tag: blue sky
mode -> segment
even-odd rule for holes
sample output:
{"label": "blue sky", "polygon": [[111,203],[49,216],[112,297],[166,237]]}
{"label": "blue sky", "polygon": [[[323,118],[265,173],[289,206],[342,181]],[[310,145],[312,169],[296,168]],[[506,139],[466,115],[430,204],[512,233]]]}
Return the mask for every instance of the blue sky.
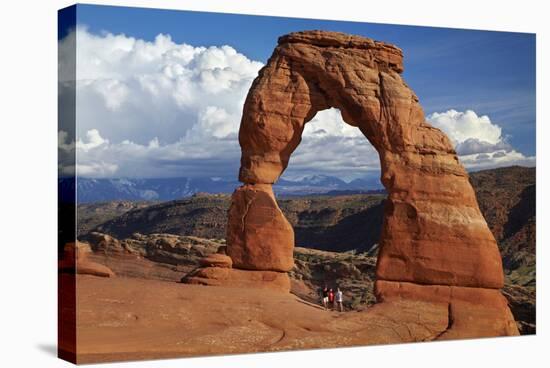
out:
{"label": "blue sky", "polygon": [[[403,49],[405,66],[404,79],[418,96],[427,116],[433,113],[454,110],[461,112],[472,110],[480,117],[487,114],[492,124],[500,126],[503,139],[516,150],[526,156],[535,156],[535,92],[536,84],[535,51],[536,43],[534,34],[481,31],[425,27],[272,17],[195,12],[87,5],[78,5],[77,24],[86,26],[88,33],[100,36],[109,33],[154,42],[159,33],[169,35],[174,43],[208,47],[228,45],[251,60],[265,63],[271,54],[279,36],[294,31],[318,29],[344,32],[363,36],[395,44]],[[68,34],[62,30],[60,39]]]}
{"label": "blue sky", "polygon": [[535,92],[536,78],[535,69],[535,34],[465,30],[455,29],[289,18],[121,7],[99,6],[81,6],[78,12],[78,22],[87,25],[92,32],[108,31],[112,33],[120,33],[147,40],[153,40],[158,33],[170,34],[174,41],[198,46],[205,45],[230,45],[250,58],[265,63],[271,54],[279,36],[293,31],[317,29],[346,32],[392,43],[403,49],[405,57],[405,69],[404,78],[419,97],[426,114],[450,108],[461,110],[469,108],[482,115],[487,114],[511,135],[510,143],[529,156],[535,154]]}

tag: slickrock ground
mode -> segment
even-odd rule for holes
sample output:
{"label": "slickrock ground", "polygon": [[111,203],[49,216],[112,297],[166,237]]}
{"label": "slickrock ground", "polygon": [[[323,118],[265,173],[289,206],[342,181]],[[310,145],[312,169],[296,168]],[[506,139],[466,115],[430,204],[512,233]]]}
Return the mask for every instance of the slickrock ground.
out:
{"label": "slickrock ground", "polygon": [[[292,284],[291,293],[282,293],[267,289],[238,288],[180,284],[180,277],[198,267],[201,259],[209,259],[220,246],[210,240],[161,234],[146,236],[138,235],[121,241],[96,234],[94,238],[98,243],[90,245],[96,251],[87,254],[87,260],[106,265],[116,273],[116,277],[108,278],[86,275],[77,275],[77,290],[78,362],[83,363],[108,361],[163,358],[202,355],[335,347],[408,342],[452,338],[454,328],[460,328],[460,324],[454,324],[452,311],[447,300],[434,303],[406,300],[394,300],[374,305],[373,285],[376,258],[361,254],[328,252],[301,248],[295,248],[295,267],[290,273]],[[325,282],[336,283],[344,290],[346,312],[325,311],[318,306],[317,288]],[[183,263],[179,265],[153,261],[139,254],[148,254],[146,248],[153,257],[157,256],[159,244],[172,244],[172,249],[181,253],[166,253],[162,259]],[[494,333],[494,322],[490,313],[482,318]],[[483,312],[484,308],[470,305],[470,312]],[[134,249],[134,253],[111,251],[120,248]],[[182,262],[182,249],[186,249],[186,264]]]}
{"label": "slickrock ground", "polygon": [[78,363],[206,355],[335,347],[435,340],[447,330],[449,323],[447,305],[409,301],[384,303],[384,307],[375,306],[363,312],[344,312],[326,311],[291,294],[267,290],[189,285],[170,282],[121,277],[106,278],[84,275],[77,275],[77,327]]}
{"label": "slickrock ground", "polygon": [[[86,254],[86,259],[100,265],[106,266],[118,276],[174,282],[180,281],[182,277],[193,272],[212,256],[220,256],[214,253],[225,246],[222,240],[214,241],[202,238],[167,234],[153,234],[147,235],[135,234],[129,238],[120,240],[101,233],[90,233],[87,238],[91,245],[85,245],[95,251]],[[375,302],[374,286],[376,263],[376,253],[332,252],[296,247],[294,251],[294,267],[289,274],[291,292],[307,302],[319,303],[319,288],[326,284],[330,287],[338,286],[343,290],[346,310],[360,311],[371,307]],[[535,334],[535,288],[528,285],[524,286],[508,278],[503,293],[506,297],[522,334]],[[210,285],[216,285],[215,279],[211,279]]]}

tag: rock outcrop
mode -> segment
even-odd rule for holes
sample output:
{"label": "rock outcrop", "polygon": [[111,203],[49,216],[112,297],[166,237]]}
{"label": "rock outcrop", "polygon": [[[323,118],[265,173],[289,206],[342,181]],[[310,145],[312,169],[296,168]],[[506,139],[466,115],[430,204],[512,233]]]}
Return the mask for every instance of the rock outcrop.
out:
{"label": "rock outcrop", "polygon": [[286,293],[290,292],[291,284],[289,275],[285,272],[265,270],[253,270],[233,268],[234,261],[226,253],[226,246],[221,246],[216,253],[212,253],[199,260],[199,267],[185,275],[180,281],[183,283],[199,285],[218,286],[245,288],[250,288],[269,289]]}
{"label": "rock outcrop", "polygon": [[108,267],[90,260],[88,259],[88,255],[91,251],[91,248],[89,244],[77,241],[76,243],[69,243],[65,244],[64,249],[63,259],[58,262],[58,271],[64,273],[75,274],[84,274],[102,277],[114,277],[115,273]]}
{"label": "rock outcrop", "polygon": [[205,267],[213,267],[228,268],[232,268],[233,263],[231,257],[227,256],[228,255],[218,253],[214,253],[205,257],[200,260],[199,261],[200,266]]}
{"label": "rock outcrop", "polygon": [[199,263],[202,267],[181,278],[184,283],[233,287],[266,288],[285,292],[289,292],[291,287],[290,278],[286,272],[291,271],[294,265],[293,251],[294,247],[294,234],[292,226],[287,220],[277,204],[271,185],[267,184],[245,185],[237,189],[233,194],[231,205],[228,212],[227,237],[226,241],[231,246],[224,247],[222,251],[201,259]]}
{"label": "rock outcrop", "polygon": [[100,252],[106,254],[119,253],[125,253],[125,249],[122,245],[119,240],[107,234],[100,233],[96,232],[92,232],[88,235],[87,240],[89,240],[94,252]]}
{"label": "rock outcrop", "polygon": [[[417,97],[401,78],[403,70],[403,55],[400,49],[392,45],[365,38],[335,32],[310,31],[293,33],[280,37],[273,54],[252,85],[245,102],[239,135],[242,153],[239,180],[245,184],[234,192],[229,213],[227,233],[227,254],[232,258],[235,267],[253,270],[287,271],[292,264],[292,232],[279,209],[270,189],[287,167],[291,155],[300,143],[304,126],[319,111],[333,107],[340,109],[344,121],[360,130],[379,153],[382,171],[381,180],[388,193],[376,272],[379,309],[390,305],[389,300],[417,300],[447,305],[458,332],[446,331],[445,336],[458,337],[490,336],[518,334],[512,316],[499,290],[503,285],[502,263],[495,239],[480,211],[473,189],[448,137],[427,123]],[[493,323],[481,323],[489,313]]]}
{"label": "rock outcrop", "polygon": [[253,271],[211,266],[198,269],[183,279],[182,282],[191,284],[217,286],[246,288],[269,289],[288,293],[291,288],[290,278],[287,273],[272,271]]}
{"label": "rock outcrop", "polygon": [[229,210],[226,241],[229,245],[226,251],[233,260],[235,267],[243,269],[260,270],[267,270],[285,272],[290,271],[293,266],[294,233],[292,227],[283,214],[276,202],[271,186],[266,184],[244,185],[237,189],[233,194],[231,206]]}

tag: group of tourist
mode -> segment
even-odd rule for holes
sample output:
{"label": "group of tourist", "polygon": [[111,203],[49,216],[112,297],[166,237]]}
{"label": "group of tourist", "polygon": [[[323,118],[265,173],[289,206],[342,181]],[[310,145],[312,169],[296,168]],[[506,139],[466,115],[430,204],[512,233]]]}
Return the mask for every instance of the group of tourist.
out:
{"label": "group of tourist", "polygon": [[342,312],[343,312],[343,294],[340,288],[336,288],[336,293],[331,287],[330,289],[325,285],[321,292],[322,300],[322,304],[326,311],[330,308]]}

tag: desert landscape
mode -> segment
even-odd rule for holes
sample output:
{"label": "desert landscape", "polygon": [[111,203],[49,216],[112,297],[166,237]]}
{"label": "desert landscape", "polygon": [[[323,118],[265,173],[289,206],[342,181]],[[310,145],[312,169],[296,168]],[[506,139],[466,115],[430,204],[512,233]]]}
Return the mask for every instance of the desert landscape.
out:
{"label": "desert landscape", "polygon": [[[209,287],[180,283],[183,279],[201,266],[201,259],[213,254],[225,246],[224,232],[230,200],[230,194],[198,194],[187,199],[158,203],[116,201],[79,205],[79,224],[87,224],[79,233],[86,259],[111,270],[112,274],[89,275],[90,270],[82,269],[77,279],[78,362],[89,362],[315,348],[435,340],[448,329],[447,310],[424,303],[404,301],[390,313],[375,307],[374,281],[380,228],[361,227],[362,222],[381,226],[382,213],[378,208],[386,195],[373,194],[312,195],[279,199],[280,207],[295,229],[297,246],[294,250],[294,266],[290,273],[290,294],[264,288]],[[485,218],[498,241],[503,260],[506,281],[503,291],[521,334],[536,333],[535,222],[534,204],[535,168],[510,167],[473,173],[469,175]],[[337,285],[343,290],[345,313],[321,308],[319,290],[324,284]],[[422,308],[431,308],[425,320],[414,320]],[[201,216],[189,215],[200,211]]]}
{"label": "desert landscape", "polygon": [[[240,184],[232,193],[198,193],[176,200],[83,202],[77,205],[76,242],[66,243],[59,263],[61,300],[72,299],[74,323],[60,327],[78,329],[73,341],[60,341],[60,350],[80,363],[396,343],[520,335],[536,333],[535,308],[536,283],[535,264],[535,168],[513,166],[468,173],[463,167],[449,138],[440,130],[427,123],[419,99],[403,80],[403,53],[398,46],[337,32],[307,31],[284,35],[252,84],[245,101],[239,133],[241,151]],[[333,107],[339,109],[346,124],[357,127],[379,154],[383,189],[336,191],[303,195],[278,195],[274,186],[291,161],[291,155],[299,145],[304,127],[318,112]],[[321,289],[325,286],[342,289],[344,311],[321,307]]]}

